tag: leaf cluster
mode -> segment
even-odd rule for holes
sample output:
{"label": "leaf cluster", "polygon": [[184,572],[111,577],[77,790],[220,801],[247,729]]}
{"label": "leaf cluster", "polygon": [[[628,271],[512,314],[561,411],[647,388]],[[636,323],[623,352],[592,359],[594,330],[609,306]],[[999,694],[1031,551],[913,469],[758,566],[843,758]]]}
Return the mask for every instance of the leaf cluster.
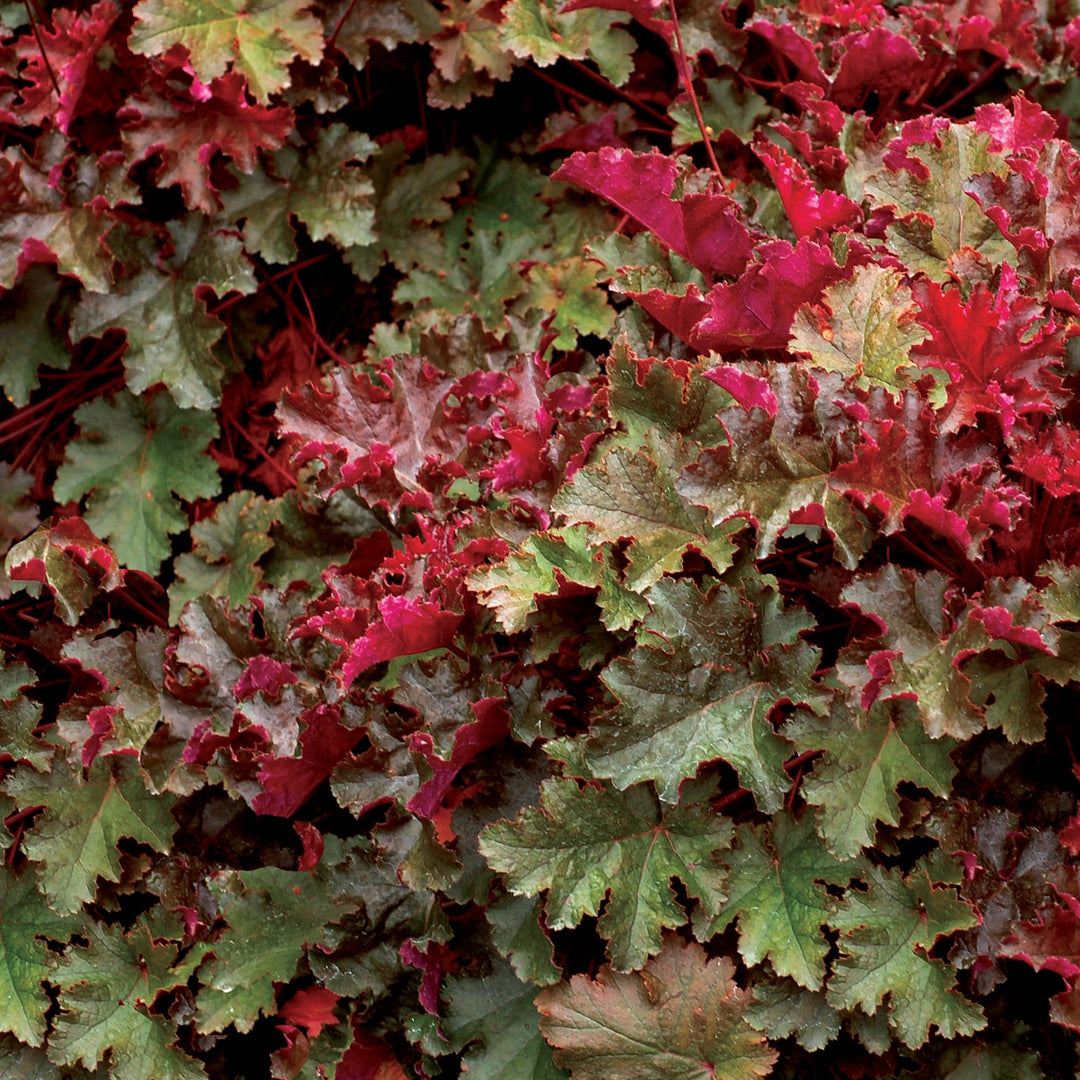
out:
{"label": "leaf cluster", "polygon": [[660,3],[643,0],[96,0],[0,9],[0,783],[0,1073],[40,1078],[638,1078],[881,1077],[951,1080],[1072,1076],[1080,1061],[1080,789],[1071,740],[1080,676],[1079,152],[1080,15],[1067,3]]}

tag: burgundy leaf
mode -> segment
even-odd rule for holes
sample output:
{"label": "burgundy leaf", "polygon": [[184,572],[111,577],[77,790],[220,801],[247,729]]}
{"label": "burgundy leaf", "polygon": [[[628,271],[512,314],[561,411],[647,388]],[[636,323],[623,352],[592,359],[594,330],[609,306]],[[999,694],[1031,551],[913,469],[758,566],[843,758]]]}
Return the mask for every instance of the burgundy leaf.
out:
{"label": "burgundy leaf", "polygon": [[298,738],[303,752],[301,758],[287,758],[266,754],[261,755],[261,766],[258,777],[264,790],[252,800],[252,808],[258,813],[290,818],[329,775],[338,762],[356,745],[361,733],[340,723],[340,709],[334,705],[322,704],[306,711],[300,719],[307,725]]}

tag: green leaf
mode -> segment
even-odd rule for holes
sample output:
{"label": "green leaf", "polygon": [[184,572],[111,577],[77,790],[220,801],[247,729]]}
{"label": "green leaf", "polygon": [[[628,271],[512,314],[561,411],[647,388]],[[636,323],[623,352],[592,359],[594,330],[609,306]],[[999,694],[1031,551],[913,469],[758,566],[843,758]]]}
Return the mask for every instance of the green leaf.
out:
{"label": "green leaf", "polygon": [[474,236],[498,233],[508,236],[527,235],[535,239],[546,235],[545,220],[549,206],[542,197],[547,181],[547,174],[526,161],[514,156],[506,156],[504,147],[481,143],[478,148],[475,172],[472,177],[468,201],[462,205],[452,221],[447,223],[446,232],[448,236],[456,233],[463,241],[467,223]]}
{"label": "green leaf", "polygon": [[[303,909],[296,917],[298,922],[310,921],[309,941],[318,945],[307,952],[306,964],[323,986],[342,996],[363,997],[368,1001],[406,992],[402,982],[414,978],[416,970],[406,967],[399,952],[405,941],[411,939],[422,949],[424,940],[445,940],[447,933],[440,910],[432,893],[400,878],[397,856],[407,853],[407,846],[420,830],[405,829],[391,841],[404,847],[376,860],[357,840],[348,846],[326,833],[324,855],[305,891],[301,875],[294,875],[301,890],[295,904],[305,896],[319,907],[324,896],[339,907],[337,921],[328,923],[319,934],[317,909],[310,917]],[[239,934],[235,940],[237,949],[244,950],[243,939]]]}
{"label": "green leaf", "polygon": [[51,316],[56,317],[62,282],[51,269],[40,264],[34,264],[25,271],[11,289],[0,298],[0,385],[11,403],[20,407],[28,404],[31,393],[40,385],[37,374],[38,367],[45,366],[66,371],[70,365],[70,352],[57,336]]}
{"label": "green leaf", "polygon": [[818,829],[831,850],[840,858],[853,858],[865,846],[872,846],[877,821],[894,826],[899,823],[900,801],[896,786],[905,781],[941,797],[948,794],[956,768],[949,755],[957,743],[948,738],[934,740],[928,735],[913,701],[896,699],[875,702],[868,714],[853,712],[838,695],[832,713],[824,718],[801,712],[786,722],[783,735],[793,741],[800,753],[824,749],[825,754],[804,777],[802,791],[808,802],[818,807]]}
{"label": "green leaf", "polygon": [[351,554],[356,540],[373,532],[378,524],[372,513],[353,492],[344,489],[333,494],[326,500],[309,507],[296,492],[290,492],[274,503],[276,519],[271,531],[272,547],[264,563],[265,578],[275,588],[283,592],[297,581],[321,591],[320,574],[328,567],[346,562]]}
{"label": "green leaf", "polygon": [[[38,506],[29,498],[35,483],[31,474],[21,469],[0,468],[0,553],[6,556],[13,543],[27,537],[40,522]],[[11,587],[6,566],[0,570],[0,599],[5,599],[10,595]]]}
{"label": "green leaf", "polygon": [[224,74],[230,65],[244,75],[254,96],[262,102],[289,85],[288,65],[297,57],[316,64],[323,54],[322,23],[307,11],[310,0],[143,0],[134,8],[135,22],[128,44],[137,55],[160,56],[178,43],[188,50],[192,69],[204,84]]}
{"label": "green leaf", "polygon": [[1040,1066],[1038,1054],[1030,1050],[1020,1050],[1008,1045],[987,1045],[982,1039],[973,1044],[955,1043],[949,1046],[938,1063],[937,1074],[945,1080],[1044,1080],[1046,1075]]}
{"label": "green leaf", "polygon": [[464,105],[475,95],[491,95],[495,81],[509,79],[513,69],[512,57],[500,42],[500,26],[501,10],[492,8],[488,0],[444,0],[442,16],[443,31],[432,41],[432,59],[434,68],[429,77],[427,102],[438,108],[455,108]]}
{"label": "green leaf", "polygon": [[495,961],[491,974],[482,978],[452,977],[446,980],[442,995],[447,1004],[440,1026],[453,1052],[464,1051],[463,1068],[472,1080],[503,1080],[508,1077],[524,1080],[561,1080],[567,1075],[554,1065],[550,1049],[539,1032],[537,1008],[533,1003],[536,987],[520,981],[506,962]]}
{"label": "green leaf", "polygon": [[498,822],[482,832],[479,847],[493,869],[503,874],[510,891],[531,896],[547,889],[546,922],[553,930],[576,926],[584,915],[596,915],[606,897],[607,905],[597,928],[608,941],[613,968],[624,971],[639,967],[661,947],[663,929],[681,927],[687,919],[670,886],[672,877],[681,881],[688,895],[698,900],[707,918],[715,914],[723,897],[724,874],[713,853],[730,842],[731,824],[702,803],[663,808],[650,785],[637,785],[622,793],[589,785],[580,789],[576,780],[553,778],[542,784],[541,807],[525,810],[515,822]]}
{"label": "green leaf", "polygon": [[820,654],[797,636],[813,624],[802,612],[785,610],[779,594],[754,576],[744,589],[721,584],[702,595],[690,581],[662,581],[647,595],[653,610],[638,633],[641,643],[629,656],[611,663],[601,677],[620,703],[615,714],[593,721],[586,744],[587,761],[596,776],[613,778],[620,788],[645,779],[655,780],[665,802],[674,803],[682,780],[694,776],[702,762],[720,759],[730,762],[765,812],[778,810],[789,782],[782,766],[789,752],[769,721],[769,714],[780,701],[803,702],[817,709],[828,699],[811,681]]}
{"label": "green leaf", "polygon": [[857,268],[851,280],[837,283],[825,290],[822,307],[803,306],[796,315],[790,350],[809,353],[813,366],[840,373],[861,390],[877,384],[896,394],[912,385],[905,369],[911,367],[910,350],[928,337],[928,332],[915,321],[919,309],[912,299],[910,289],[901,283],[899,272],[871,264]]}
{"label": "green leaf", "polygon": [[841,952],[828,987],[829,1002],[838,1008],[859,1008],[869,1015],[889,996],[890,1000],[890,1026],[905,1044],[916,1049],[926,1042],[932,1024],[944,1038],[973,1034],[987,1025],[981,1009],[954,990],[955,979],[946,963],[925,955],[939,937],[976,925],[978,921],[970,906],[958,899],[954,888],[934,889],[925,869],[905,878],[896,872],[872,868],[866,875],[867,891],[849,890],[829,921],[841,934],[839,945]]}
{"label": "green leaf", "polygon": [[553,344],[558,349],[571,349],[577,345],[578,336],[590,334],[603,338],[611,331],[615,321],[615,312],[608,302],[606,292],[596,284],[601,269],[595,261],[585,256],[574,256],[557,261],[536,262],[528,268],[525,278],[528,289],[514,304],[513,311],[525,317],[534,307],[552,314],[551,328],[559,333]]}
{"label": "green leaf", "polygon": [[[874,574],[858,578],[842,591],[843,601],[853,603],[884,628],[879,647],[884,650],[891,673],[881,692],[888,695],[915,695],[919,704],[919,713],[929,735],[936,739],[946,734],[958,738],[970,738],[985,726],[980,710],[972,703],[969,692],[970,681],[957,666],[975,632],[962,624],[955,632],[951,628],[946,597],[949,581],[936,570],[923,575],[900,569],[890,563]],[[870,669],[861,663],[852,668],[841,654],[840,676],[862,686],[871,679]]]}
{"label": "green leaf", "polygon": [[1002,177],[1009,171],[1003,154],[989,150],[993,136],[970,125],[953,123],[943,130],[936,131],[931,142],[906,146],[905,155],[922,163],[922,176],[907,170],[881,169],[866,180],[865,191],[878,205],[895,207],[898,218],[888,229],[887,244],[902,261],[910,274],[920,270],[939,283],[949,279],[953,256],[967,248],[973,249],[994,264],[1004,262],[1015,263],[1017,251],[964,188],[972,177],[989,172]]}
{"label": "green leaf", "polygon": [[539,897],[519,896],[501,896],[487,904],[485,914],[492,931],[492,940],[498,950],[510,962],[518,979],[540,986],[549,985],[560,980],[560,970],[554,963],[554,946],[541,925],[543,902]]}
{"label": "green leaf", "polygon": [[1050,615],[1053,622],[1080,622],[1080,566],[1065,566],[1057,562],[1049,562],[1040,566],[1038,573],[1040,577],[1050,577],[1050,583],[1038,591],[1038,602]]}
{"label": "green leaf", "polygon": [[729,408],[720,415],[731,445],[705,451],[698,462],[683,473],[675,487],[687,500],[708,510],[714,526],[741,514],[756,523],[758,532],[756,550],[759,558],[772,553],[780,535],[789,524],[792,512],[816,505],[823,509],[825,525],[835,539],[839,560],[850,569],[854,568],[872,540],[866,519],[831,486],[832,450],[818,411],[819,400],[816,389],[806,373],[791,364],[775,364],[769,369],[768,378],[778,411],[771,417],[762,409]]}
{"label": "green leaf", "polygon": [[840,1033],[840,1015],[828,1004],[824,993],[801,988],[789,980],[767,982],[755,987],[755,1002],[747,1008],[746,1020],[755,1030],[764,1031],[772,1040],[793,1037],[804,1048],[811,1051],[821,1050]]}
{"label": "green leaf", "polygon": [[22,693],[23,688],[35,686],[39,677],[23,663],[12,663],[0,669],[0,761],[25,762],[37,770],[47,771],[55,749],[35,736],[34,731],[42,719],[42,706]]}
{"label": "green leaf", "polygon": [[226,502],[217,504],[214,517],[196,522],[191,528],[194,550],[179,556],[175,563],[176,580],[169,590],[170,622],[176,624],[180,611],[188,600],[203,595],[225,598],[233,608],[248,602],[259,590],[263,574],[255,564],[273,546],[268,534],[275,519],[274,507],[268,501],[246,490],[233,493]]}
{"label": "green leaf", "polygon": [[[759,127],[774,115],[774,110],[761,96],[729,77],[722,79],[704,79],[705,94],[699,94],[699,105],[707,130],[716,135],[730,133],[744,143],[748,142]],[[676,124],[672,136],[673,144],[678,147],[700,143],[702,139],[701,130],[690,102],[681,97],[668,108],[668,114]]]}
{"label": "green leaf", "polygon": [[92,1073],[77,1066],[59,1073],[56,1065],[49,1060],[44,1049],[34,1048],[25,1045],[8,1035],[0,1035],[0,1076],[5,1080],[107,1080],[108,1070],[104,1066]]}
{"label": "green leaf", "polygon": [[611,630],[626,629],[645,615],[649,607],[643,598],[623,587],[612,565],[612,551],[608,545],[590,549],[587,543],[587,531],[584,525],[529,535],[517,551],[495,566],[476,572],[469,577],[469,586],[481,595],[482,603],[496,611],[500,623],[508,633],[524,630],[529,615],[537,610],[537,597],[558,595],[561,581],[597,588],[604,625]]}
{"label": "green leaf", "polygon": [[288,981],[293,975],[306,946],[322,940],[330,924],[347,914],[328,894],[324,874],[285,870],[270,866],[253,871],[225,871],[209,884],[228,927],[213,943],[214,958],[199,970],[204,986],[198,994],[196,1028],[203,1033],[221,1031],[232,1023],[241,1032],[249,1032],[260,1013],[274,1014],[274,982]]}
{"label": "green leaf", "polygon": [[170,244],[160,253],[147,242],[131,242],[123,253],[133,268],[107,294],[85,293],[73,311],[71,334],[74,341],[87,336],[102,337],[109,328],[123,330],[128,338],[124,361],[128,387],[139,395],[157,382],[164,382],[180,408],[210,409],[220,400],[222,369],[211,349],[224,333],[224,323],[207,312],[206,302],[196,291],[209,287],[220,297],[233,290],[249,295],[257,289],[254,274],[237,238],[217,230],[202,214],[193,214],[169,225]]}
{"label": "green leaf", "polygon": [[178,960],[179,947],[171,944],[158,945],[143,926],[126,934],[121,927],[91,922],[82,931],[88,946],[71,946],[57,963],[53,980],[61,986],[61,1009],[48,1049],[49,1057],[58,1064],[71,1065],[81,1062],[91,1069],[110,1051],[111,1057],[110,1076],[117,1080],[197,1080],[206,1076],[202,1066],[175,1047],[176,1025],[171,1021],[146,1011],[159,993],[186,983],[202,953],[197,948],[184,960]]}
{"label": "green leaf", "polygon": [[429,0],[367,0],[363,3],[340,0],[334,7],[332,20],[327,24],[336,27],[334,44],[346,57],[351,65],[359,71],[365,67],[369,59],[371,42],[376,41],[389,52],[401,44],[426,42],[442,29],[437,10]]}
{"label": "green leaf", "polygon": [[822,988],[826,971],[824,962],[829,946],[822,929],[828,921],[832,903],[823,885],[828,884],[844,886],[864,868],[862,862],[841,862],[827,850],[814,828],[813,816],[807,813],[797,822],[787,813],[781,813],[766,828],[740,825],[733,850],[723,858],[729,869],[728,896],[715,919],[704,912],[694,934],[703,941],[722,931],[738,916],[739,952],[748,965],[760,964],[768,957],[776,974],[793,978],[800,986],[815,990]]}
{"label": "green leaf", "polygon": [[[97,538],[80,518],[69,518],[40,525],[33,533],[11,547],[5,559],[5,574],[9,576],[12,590],[26,590],[33,596],[40,596],[42,584],[52,596],[55,612],[68,626],[75,626],[95,598],[104,592],[119,588],[122,582],[115,553]],[[12,580],[10,574],[17,571],[16,577]]]}
{"label": "green leaf", "polygon": [[668,436],[677,436],[681,443],[674,467],[680,467],[696,459],[703,447],[713,447],[726,444],[727,434],[717,414],[733,405],[731,394],[703,375],[709,366],[703,362],[693,365],[680,361],[638,357],[623,339],[613,346],[606,365],[611,419],[627,429],[617,436],[619,443],[634,451],[650,447],[650,429],[659,428],[665,446],[678,445]]}
{"label": "green leaf", "polygon": [[708,525],[705,513],[679,496],[674,482],[677,445],[657,439],[647,448],[634,453],[619,446],[610,450],[599,465],[580,469],[569,483],[563,486],[551,504],[553,512],[563,515],[570,524],[587,524],[591,544],[630,540],[625,586],[636,592],[643,592],[667,574],[676,574],[682,569],[683,557],[691,547],[709,559],[719,574],[731,566],[737,546],[731,537],[743,527],[739,521],[718,528]]}
{"label": "green leaf", "polygon": [[50,979],[52,954],[45,939],[65,943],[81,926],[81,920],[57,915],[47,904],[37,888],[34,874],[28,869],[16,876],[6,863],[0,870],[0,1031],[10,1032],[22,1041],[36,1047],[42,1044],[46,1029],[45,1014],[52,1002],[41,984]]}
{"label": "green leaf", "polygon": [[160,852],[168,851],[176,824],[170,812],[176,800],[172,795],[150,793],[140,775],[138,762],[129,755],[98,756],[85,779],[76,763],[58,760],[49,774],[41,776],[23,767],[6,780],[6,789],[22,808],[41,804],[44,809],[23,837],[23,848],[30,859],[38,863],[38,879],[51,907],[61,914],[71,914],[95,898],[98,877],[117,883],[123,871],[117,841],[126,837]]}
{"label": "green leaf", "polygon": [[434,154],[415,164],[406,164],[403,143],[393,142],[386,145],[370,164],[368,173],[375,187],[375,241],[347,248],[345,257],[359,278],[370,282],[383,264],[389,262],[402,271],[408,271],[415,265],[428,266],[439,265],[443,247],[438,234],[431,224],[448,220],[453,211],[449,201],[459,194],[461,184],[469,174],[473,161],[457,150],[444,154]]}
{"label": "green leaf", "polygon": [[303,224],[312,240],[330,239],[340,247],[374,243],[377,235],[373,228],[375,209],[371,198],[376,187],[356,163],[367,161],[377,146],[366,134],[350,131],[344,124],[333,124],[319,129],[314,146],[285,145],[272,156],[273,168],[269,173],[258,167],[247,174],[237,174],[239,186],[221,193],[226,215],[236,223],[243,221],[244,249],[274,263],[293,262],[297,254],[293,217]]}
{"label": "green leaf", "polygon": [[86,522],[98,535],[111,540],[121,563],[154,574],[171,551],[169,536],[189,526],[177,497],[188,500],[216,495],[220,486],[216,465],[204,451],[219,431],[212,415],[192,409],[180,410],[166,394],[137,399],[123,390],[111,404],[100,397],[81,406],[74,415],[82,434],[68,443],[66,457],[57,474],[53,495],[59,502],[87,497]]}
{"label": "green leaf", "polygon": [[750,996],[734,982],[734,965],[723,956],[708,961],[703,947],[670,938],[659,955],[648,962],[643,971],[623,975],[604,966],[593,981],[582,975],[542,991],[537,999],[543,1035],[555,1049],[555,1062],[570,1069],[574,1080],[657,1080],[751,1080],[768,1075],[778,1056],[768,1043],[748,1026],[744,1016]]}
{"label": "green leaf", "polygon": [[480,231],[470,235],[466,245],[448,228],[444,240],[444,255],[434,264],[428,261],[414,268],[395,290],[394,299],[399,304],[411,304],[416,311],[434,310],[441,315],[457,316],[474,311],[488,328],[499,331],[505,324],[507,305],[525,292],[527,285],[520,272],[520,262],[547,253],[546,245],[538,245],[536,237],[525,233],[505,235],[500,232]]}
{"label": "green leaf", "polygon": [[505,9],[501,32],[501,42],[510,53],[522,59],[529,59],[541,67],[548,67],[561,58],[573,60],[594,59],[603,77],[616,86],[622,86],[633,72],[633,56],[636,46],[634,39],[626,30],[614,27],[614,23],[626,21],[626,15],[619,12],[589,9],[567,12],[559,11],[562,5],[544,0],[511,0]]}

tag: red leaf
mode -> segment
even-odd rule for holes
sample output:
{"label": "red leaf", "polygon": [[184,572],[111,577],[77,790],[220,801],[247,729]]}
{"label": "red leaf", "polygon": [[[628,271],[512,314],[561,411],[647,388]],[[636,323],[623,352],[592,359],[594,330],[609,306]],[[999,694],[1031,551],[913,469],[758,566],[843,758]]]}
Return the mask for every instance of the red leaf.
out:
{"label": "red leaf", "polygon": [[235,713],[230,730],[225,736],[211,731],[212,721],[204,720],[196,726],[184,749],[183,759],[186,764],[204,765],[210,762],[219,751],[223,751],[233,762],[252,764],[268,744],[267,732],[261,726],[248,724],[240,713]]}
{"label": "red leaf", "polygon": [[377,605],[381,619],[371,624],[362,637],[347,647],[342,680],[347,687],[359,673],[376,664],[401,657],[421,654],[451,645],[462,616],[443,609],[437,604],[418,601],[396,596],[387,596]]}
{"label": "red leaf", "polygon": [[1002,0],[998,2],[966,3],[953,6],[964,12],[954,25],[946,24],[954,36],[954,47],[957,52],[983,51],[1031,74],[1039,74],[1044,64],[1038,53],[1036,31],[1039,18],[1036,6],[1029,0]]}
{"label": "red leaf", "polygon": [[863,216],[861,208],[844,195],[828,190],[819,193],[801,165],[781,148],[762,139],[755,147],[755,152],[769,170],[793,229],[797,237],[809,237],[821,232],[829,233],[844,225],[853,225],[861,221]]}
{"label": "red leaf", "polygon": [[1014,466],[1024,475],[1038,482],[1051,495],[1058,498],[1080,492],[1080,433],[1071,427],[1056,424],[1040,429],[1034,436],[1022,432],[1010,442]]}
{"label": "red leaf", "polygon": [[339,1064],[334,1074],[335,1080],[408,1080],[407,1075],[398,1062],[391,1047],[354,1024],[354,1040]]}
{"label": "red leaf", "polygon": [[667,246],[686,257],[687,247],[681,209],[672,195],[680,170],[677,161],[669,156],[658,153],[636,154],[628,150],[602,148],[594,153],[577,152],[565,161],[553,175],[555,179],[575,184],[610,201],[651,231]]}
{"label": "red leaf", "polygon": [[738,274],[742,271],[753,248],[752,235],[736,214],[736,203],[726,196],[713,193],[692,194],[679,203],[671,197],[681,170],[674,159],[657,153],[635,154],[628,150],[603,148],[594,153],[575,153],[554,174],[555,178],[578,185],[608,200],[633,217],[673,250],[710,277]]}
{"label": "red leaf", "polygon": [[801,80],[827,88],[829,84],[816,55],[820,45],[809,40],[788,23],[773,23],[762,19],[746,24],[746,30],[763,38],[768,42],[787,60],[795,67]]}
{"label": "red leaf", "polygon": [[849,258],[847,267],[838,267],[828,247],[803,237],[794,248],[788,241],[776,240],[757,245],[757,253],[762,261],[751,264],[733,284],[716,284],[705,297],[692,282],[683,295],[670,294],[656,288],[646,293],[627,292],[660,323],[700,352],[755,348],[776,349],[787,347],[796,310],[803,304],[816,302],[824,288],[851,273],[858,260]]}
{"label": "red leaf", "polygon": [[249,700],[259,693],[272,700],[278,699],[285,686],[297,684],[298,678],[288,665],[264,654],[259,654],[247,660],[246,668],[235,684],[234,691],[238,701]]}
{"label": "red leaf", "polygon": [[318,1037],[324,1027],[334,1026],[342,1022],[333,1011],[339,1000],[338,995],[320,986],[312,986],[298,991],[278,1010],[278,1015],[292,1025],[304,1028],[309,1036],[313,1039]]}
{"label": "red leaf", "polygon": [[845,110],[853,110],[863,105],[871,92],[875,92],[884,100],[923,81],[934,74],[935,58],[923,57],[907,36],[879,26],[868,31],[849,34],[835,43],[834,48],[840,55],[840,62],[829,95],[830,99]]}
{"label": "red leaf", "polygon": [[1014,626],[1013,613],[1003,606],[991,606],[987,607],[972,607],[968,617],[981,622],[990,638],[1003,640],[1030,647],[1051,655],[1053,651],[1036,628],[1029,626]]}
{"label": "red leaf", "polygon": [[300,719],[308,725],[298,738],[303,752],[301,758],[284,758],[265,753],[259,756],[261,765],[258,778],[264,790],[250,802],[255,813],[290,818],[329,775],[338,762],[355,746],[361,735],[360,731],[340,725],[340,707],[329,704],[321,704],[306,711]]}
{"label": "red leaf", "polygon": [[[93,8],[81,14],[66,8],[54,8],[51,13],[52,26],[38,25],[48,64],[34,34],[25,34],[18,39],[16,50],[18,58],[26,62],[19,72],[19,78],[26,84],[0,98],[0,112],[11,122],[21,125],[41,124],[53,118],[62,132],[67,133],[88,85],[93,87],[91,98],[96,109],[108,110],[108,101],[117,82],[114,74],[106,74],[107,68],[96,63],[97,57],[122,9],[114,0],[101,0]],[[61,88],[58,100],[50,68]]]}
{"label": "red leaf", "polygon": [[1058,839],[1074,858],[1080,854],[1080,813],[1071,817],[1058,834]]}
{"label": "red leaf", "polygon": [[828,246],[803,238],[794,246],[779,240],[760,244],[756,250],[760,261],[750,266],[735,283],[714,286],[706,298],[707,311],[693,330],[689,343],[701,351],[753,348],[774,349],[787,347],[795,313],[802,304],[815,302],[826,287],[850,273],[852,264],[845,268],[838,267]]}
{"label": "red leaf", "polygon": [[924,114],[904,123],[899,136],[891,140],[882,158],[884,164],[892,171],[907,171],[922,183],[930,180],[930,168],[920,159],[905,152],[909,147],[927,144],[942,146],[937,133],[949,129],[950,122],[947,118],[928,114]]}
{"label": "red leaf", "polygon": [[775,131],[785,137],[810,166],[823,178],[840,182],[848,165],[847,159],[837,145],[845,124],[845,115],[833,102],[824,100],[822,87],[812,83],[796,81],[784,87],[785,96],[795,102],[805,112],[799,119],[799,127],[783,120],[776,120],[772,126]]}
{"label": "red leaf", "polygon": [[736,212],[737,204],[726,196],[708,193],[687,195],[679,205],[682,209],[688,261],[702,271],[709,281],[721,276],[734,276],[742,273],[755,247],[755,240]]}
{"label": "red leaf", "polygon": [[417,968],[423,973],[418,997],[421,1006],[430,1014],[436,1017],[439,1013],[439,993],[442,977],[446,969],[445,964],[452,951],[443,943],[428,941],[425,951],[421,951],[412,940],[408,940],[399,947],[399,955],[405,964]]}
{"label": "red leaf", "polygon": [[480,753],[503,740],[509,731],[509,716],[501,698],[486,698],[472,705],[477,720],[461,726],[456,733],[452,753],[448,761],[435,754],[433,738],[426,732],[415,732],[409,736],[410,750],[423,754],[434,775],[423,784],[406,806],[410,811],[423,817],[432,818],[436,813],[458,773]]}
{"label": "red leaf", "polygon": [[[395,517],[405,505],[430,510],[439,475],[431,475],[431,468],[468,459],[478,440],[489,436],[491,419],[501,411],[500,396],[512,394],[513,382],[504,375],[481,382],[460,380],[417,357],[397,356],[373,377],[338,366],[322,386],[313,383],[285,394],[277,412],[282,434],[297,440],[293,463],[299,465],[318,458],[328,465],[318,482],[325,494],[353,484],[370,504],[386,507]],[[458,404],[448,404],[452,395]]]}
{"label": "red leaf", "polygon": [[544,140],[537,148],[542,151],[555,150],[594,152],[604,147],[628,148],[628,144],[619,131],[619,115],[614,111],[606,111],[597,119],[577,124],[554,137]]}
{"label": "red leaf", "polygon": [[1011,97],[1008,104],[992,103],[979,106],[975,111],[975,128],[993,136],[992,150],[1032,162],[1036,160],[1048,142],[1058,134],[1058,121],[1040,106],[1019,92]]}
{"label": "red leaf", "polygon": [[1003,947],[1003,954],[1022,960],[1038,970],[1052,970],[1071,981],[1080,975],[1080,901],[1065,893],[1060,893],[1064,906],[1055,906],[1042,910],[1038,922],[1021,922],[1016,928],[1010,940]]}
{"label": "red leaf", "polygon": [[752,374],[739,368],[725,365],[713,368],[704,373],[704,377],[728,391],[741,407],[748,411],[754,408],[761,408],[769,417],[777,416],[778,406],[777,397],[766,379]]}
{"label": "red leaf", "polygon": [[[1012,101],[1012,115],[1002,106],[985,106],[976,112],[976,127],[992,135],[994,148],[1008,155],[1011,172],[1003,177],[988,173],[973,177],[964,187],[1018,251],[1024,271],[1037,278],[1042,287],[1071,288],[1080,267],[1080,227],[1074,209],[1080,194],[1080,156],[1066,140],[1055,138],[1056,120],[1020,95]],[[1073,313],[1077,312],[1076,297],[1061,297],[1050,293],[1047,299]]]}
{"label": "red leaf", "polygon": [[70,625],[75,625],[99,592],[119,589],[123,582],[115,552],[95,535],[81,518],[72,517],[58,520],[40,527],[28,537],[12,547],[8,555],[7,568],[11,582],[29,581],[42,583],[52,593],[58,615]]}
{"label": "red leaf", "polygon": [[[115,731],[114,717],[122,712],[121,707],[110,705],[106,705],[91,709],[87,715],[87,721],[92,733],[85,741],[82,751],[82,765],[88,769],[99,753],[103,744]],[[132,748],[126,751],[137,755],[137,751]]]}
{"label": "red leaf", "polygon": [[293,1080],[301,1071],[308,1060],[310,1049],[310,1040],[303,1032],[291,1025],[277,1025],[277,1029],[285,1039],[285,1047],[272,1052],[270,1056],[271,1064],[270,1074],[273,1080]]}
{"label": "red leaf", "polygon": [[298,871],[307,871],[313,869],[321,860],[325,847],[323,835],[316,827],[309,822],[303,821],[294,821],[292,825],[294,831],[302,841],[303,849],[297,865]]}
{"label": "red leaf", "polygon": [[1021,291],[1015,271],[1004,263],[996,296],[979,283],[965,304],[958,289],[943,290],[939,284],[921,279],[912,288],[922,310],[917,320],[930,331],[931,337],[913,349],[911,355],[928,366],[944,367],[951,377],[945,431],[974,424],[979,413],[998,415],[1006,436],[1019,417],[1032,412],[1049,413],[1064,403],[1062,380],[1054,369],[1066,350],[1063,335],[1040,301]]}
{"label": "red leaf", "polygon": [[666,9],[665,0],[570,0],[559,8],[562,13],[593,8],[625,12],[633,17],[639,24],[660,35],[670,44],[673,38],[673,27],[670,20],[656,17],[658,12]]}
{"label": "red leaf", "polygon": [[1037,970],[1051,970],[1062,976],[1068,984],[1067,989],[1051,998],[1051,1019],[1070,1028],[1080,1031],[1080,989],[1076,984],[1080,971],[1080,901],[1068,894],[1058,891],[1064,906],[1054,906],[1042,910],[1038,922],[1020,922],[1001,950],[1002,954],[1025,962]]}

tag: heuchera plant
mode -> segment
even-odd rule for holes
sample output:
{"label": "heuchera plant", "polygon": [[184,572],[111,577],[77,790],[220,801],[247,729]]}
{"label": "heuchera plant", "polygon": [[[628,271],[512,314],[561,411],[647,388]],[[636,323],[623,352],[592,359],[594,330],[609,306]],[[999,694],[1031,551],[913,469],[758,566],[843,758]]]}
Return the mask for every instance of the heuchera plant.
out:
{"label": "heuchera plant", "polygon": [[0,554],[0,809],[6,830],[0,881],[0,1074],[22,1078],[446,1080],[752,1080],[757,1077],[1024,1080],[1073,1076],[1080,1062],[1080,779],[1071,724],[1080,711],[1080,156],[1069,140],[1080,111],[1080,13],[1072,1],[711,3],[695,0],[106,0],[47,4],[0,6]]}

